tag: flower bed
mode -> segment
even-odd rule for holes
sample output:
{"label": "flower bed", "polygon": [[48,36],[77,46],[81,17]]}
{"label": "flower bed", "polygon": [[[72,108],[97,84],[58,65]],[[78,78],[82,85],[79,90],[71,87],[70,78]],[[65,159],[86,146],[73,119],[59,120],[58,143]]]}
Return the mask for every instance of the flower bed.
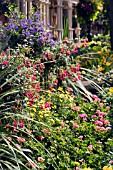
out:
{"label": "flower bed", "polygon": [[[113,147],[112,124],[112,94],[109,99],[109,94],[112,93],[112,89],[108,87],[108,92],[101,88],[100,89],[103,95],[94,95],[87,91],[81,81],[87,80],[97,74],[101,75],[97,68],[102,66],[105,69],[101,71],[105,74],[112,68],[112,54],[105,46],[100,50],[101,47],[98,42],[92,42],[89,44],[86,40],[79,44],[76,44],[66,39],[61,42],[55,42],[50,35],[42,29],[42,24],[39,30],[34,33],[34,28],[37,23],[33,20],[21,20],[23,30],[29,34],[24,37],[18,24],[13,24],[20,29],[17,32],[11,28],[8,33],[14,33],[13,35],[22,37],[22,43],[17,46],[18,42],[13,42],[17,44],[10,51],[10,55],[2,51],[0,58],[0,88],[1,92],[0,97],[0,107],[1,111],[0,120],[0,128],[1,132],[0,147],[1,153],[0,165],[1,169],[38,169],[48,170],[67,169],[102,170],[111,170],[113,165]],[[90,53],[94,53],[94,57],[98,57],[98,61],[93,60]],[[102,60],[103,58],[105,63],[110,62],[109,66],[103,63]],[[86,64],[85,55],[89,57]],[[37,42],[35,47],[31,42]],[[39,17],[39,22],[40,18],[36,13],[35,18]],[[10,23],[4,29],[9,28]],[[29,22],[29,28],[25,29]],[[35,37],[31,40],[32,35]],[[38,44],[40,48],[36,48]],[[42,46],[39,45],[39,40]]]}

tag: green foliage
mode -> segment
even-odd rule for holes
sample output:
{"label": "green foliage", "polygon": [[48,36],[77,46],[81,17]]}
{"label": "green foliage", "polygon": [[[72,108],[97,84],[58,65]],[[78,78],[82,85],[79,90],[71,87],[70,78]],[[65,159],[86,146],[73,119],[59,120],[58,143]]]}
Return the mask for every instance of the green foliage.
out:
{"label": "green foliage", "polygon": [[79,22],[85,22],[90,21],[88,20],[94,21],[99,13],[100,8],[99,10],[100,3],[98,1],[98,3],[94,1],[86,0],[88,1],[81,0],[80,1],[77,5],[77,14]]}
{"label": "green foliage", "polygon": [[69,28],[68,19],[66,17],[64,20],[64,28],[63,35],[63,39],[68,38],[68,33],[69,31],[68,26]]}

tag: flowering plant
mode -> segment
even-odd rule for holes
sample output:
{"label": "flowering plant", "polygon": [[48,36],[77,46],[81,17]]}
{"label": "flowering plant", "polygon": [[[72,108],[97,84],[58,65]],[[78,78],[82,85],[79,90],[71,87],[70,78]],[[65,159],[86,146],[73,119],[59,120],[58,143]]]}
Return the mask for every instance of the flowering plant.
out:
{"label": "flowering plant", "polygon": [[28,48],[26,55],[30,57],[31,56],[36,58],[40,56],[47,47],[51,47],[55,44],[54,43],[53,37],[50,31],[47,31],[46,32],[44,23],[40,13],[38,11],[34,12],[33,10],[33,13],[28,20],[27,18],[26,20],[25,16],[20,13],[18,13],[18,9],[12,5],[7,9],[9,9],[9,13],[8,17],[10,16],[8,23],[1,27],[2,32],[1,41],[2,42],[4,42],[11,34],[11,36],[7,44],[7,48],[9,47],[15,49],[13,48],[17,48],[18,45],[26,45]]}

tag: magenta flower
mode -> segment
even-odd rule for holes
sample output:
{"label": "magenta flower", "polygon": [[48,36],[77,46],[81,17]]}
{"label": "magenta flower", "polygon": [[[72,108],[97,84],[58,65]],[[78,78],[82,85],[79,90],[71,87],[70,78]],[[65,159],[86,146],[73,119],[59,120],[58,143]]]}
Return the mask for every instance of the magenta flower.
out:
{"label": "magenta flower", "polygon": [[14,121],[16,122],[13,122],[13,126],[16,127],[18,126],[18,122]]}
{"label": "magenta flower", "polygon": [[98,117],[96,115],[92,115],[92,119],[94,119]]}
{"label": "magenta flower", "polygon": [[7,66],[8,65],[8,61],[4,61],[3,60],[2,65]]}
{"label": "magenta flower", "polygon": [[45,108],[50,108],[50,103],[46,102],[48,103],[45,103]]}
{"label": "magenta flower", "polygon": [[20,126],[19,124],[20,128],[22,128],[24,127],[24,121],[22,120],[20,120]]}

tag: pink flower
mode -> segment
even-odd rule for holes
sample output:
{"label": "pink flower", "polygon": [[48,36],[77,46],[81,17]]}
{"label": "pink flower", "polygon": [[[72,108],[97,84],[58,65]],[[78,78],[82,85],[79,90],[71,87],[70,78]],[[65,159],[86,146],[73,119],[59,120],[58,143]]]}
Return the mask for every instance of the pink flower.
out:
{"label": "pink flower", "polygon": [[67,151],[66,156],[69,156],[69,153]]}
{"label": "pink flower", "polygon": [[80,127],[79,126],[77,123],[74,123],[73,125],[73,129],[74,127],[75,129]]}
{"label": "pink flower", "polygon": [[110,125],[110,122],[108,120],[104,120],[104,124],[106,125]]}
{"label": "pink flower", "polygon": [[17,133],[19,131],[15,128],[14,127],[13,132]]}
{"label": "pink flower", "polygon": [[100,112],[101,117],[102,116],[106,116],[107,114],[104,112]]}
{"label": "pink flower", "polygon": [[111,127],[106,127],[106,130],[111,130]]}
{"label": "pink flower", "polygon": [[90,144],[87,148],[90,150],[93,150],[93,146],[91,145]]}
{"label": "pink flower", "polygon": [[45,68],[44,64],[41,63],[40,65],[40,69],[44,69]]}
{"label": "pink flower", "polygon": [[98,102],[102,101],[99,99],[101,98],[97,98],[93,101]]}
{"label": "pink flower", "polygon": [[25,63],[26,66],[29,67],[31,66],[30,61],[28,60],[26,60]]}
{"label": "pink flower", "polygon": [[18,142],[25,142],[25,139],[21,137],[19,137],[17,138]]}
{"label": "pink flower", "polygon": [[90,96],[94,99],[99,98],[97,97],[99,96],[95,95]]}
{"label": "pink flower", "polygon": [[33,64],[33,68],[36,69],[37,68],[36,64]]}
{"label": "pink flower", "polygon": [[98,120],[97,120],[93,123],[98,125],[100,126],[104,125],[102,124],[104,123]]}
{"label": "pink flower", "polygon": [[92,119],[97,118],[97,116],[96,115],[92,115]]}
{"label": "pink flower", "polygon": [[32,75],[31,77],[31,81],[34,82],[36,80],[36,76]]}
{"label": "pink flower", "polygon": [[105,131],[107,129],[104,127],[100,127],[100,131]]}
{"label": "pink flower", "polygon": [[110,107],[111,106],[106,106],[106,110],[107,108],[109,111]]}
{"label": "pink flower", "polygon": [[29,75],[27,73],[26,76],[27,80],[29,77]]}
{"label": "pink flower", "polygon": [[73,110],[78,111],[81,109],[78,107],[74,107]]}
{"label": "pink flower", "polygon": [[102,143],[99,139],[97,143],[99,144],[103,144]]}
{"label": "pink flower", "polygon": [[54,80],[54,84],[57,85],[58,84],[58,80],[56,80],[58,79]]}
{"label": "pink flower", "polygon": [[73,89],[68,87],[68,89],[67,87],[68,92],[72,92],[73,90]]}
{"label": "pink flower", "polygon": [[68,55],[70,55],[71,54],[69,50],[65,53]]}
{"label": "pink flower", "polygon": [[100,110],[96,110],[96,113],[99,114],[100,114],[101,111]]}
{"label": "pink flower", "polygon": [[42,161],[43,163],[45,159],[41,158],[43,157],[38,157],[38,162],[42,163]]}
{"label": "pink flower", "polygon": [[75,170],[79,170],[79,168],[77,166]]}
{"label": "pink flower", "polygon": [[74,78],[73,81],[76,82],[80,79],[77,78]]}
{"label": "pink flower", "polygon": [[28,129],[26,130],[29,135],[31,134],[31,130]]}
{"label": "pink flower", "polygon": [[100,130],[100,126],[95,126],[95,130],[97,131]]}
{"label": "pink flower", "polygon": [[63,122],[61,122],[61,126],[64,127],[65,125],[65,123]]}
{"label": "pink flower", "polygon": [[83,135],[80,135],[78,138],[82,140],[83,139]]}
{"label": "pink flower", "polygon": [[50,103],[46,102],[48,103],[45,103],[45,108],[50,108]]}
{"label": "pink flower", "polygon": [[111,160],[110,159],[109,164],[113,165],[113,160]]}
{"label": "pink flower", "polygon": [[79,117],[82,118],[88,117],[87,114],[83,113],[85,114],[79,114]]}
{"label": "pink flower", "polygon": [[15,146],[19,149],[22,147],[18,144],[15,144]]}
{"label": "pink flower", "polygon": [[105,105],[102,103],[100,103],[99,106],[102,107]]}

